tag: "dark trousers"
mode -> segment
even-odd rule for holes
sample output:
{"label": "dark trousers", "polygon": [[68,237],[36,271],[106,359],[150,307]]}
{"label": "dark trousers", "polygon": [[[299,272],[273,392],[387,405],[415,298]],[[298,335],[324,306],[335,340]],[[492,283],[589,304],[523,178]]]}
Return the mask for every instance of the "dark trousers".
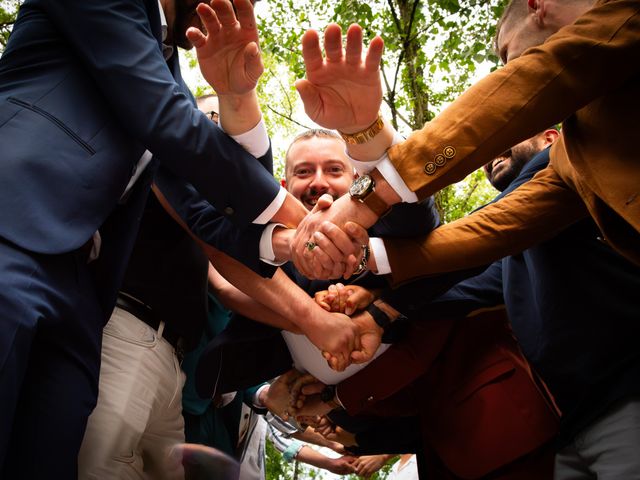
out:
{"label": "dark trousers", "polygon": [[78,253],[43,255],[25,251],[0,238],[0,479],[77,479],[77,456],[88,417],[96,403],[100,362],[101,333],[106,316],[99,306],[92,277],[84,255]]}

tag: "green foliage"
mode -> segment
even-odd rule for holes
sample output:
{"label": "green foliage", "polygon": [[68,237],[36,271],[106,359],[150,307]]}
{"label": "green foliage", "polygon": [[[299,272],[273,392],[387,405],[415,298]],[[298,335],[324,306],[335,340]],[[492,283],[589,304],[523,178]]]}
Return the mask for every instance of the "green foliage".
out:
{"label": "green foliage", "polygon": [[437,207],[441,214],[443,222],[448,223],[464,216],[473,210],[491,201],[498,193],[490,184],[486,179],[483,171],[479,169],[467,176],[463,181],[445,188],[439,192],[436,198]]}
{"label": "green foliage", "polygon": [[15,19],[16,19],[18,8],[21,2],[20,0],[2,0],[0,3],[0,53],[4,50]]}

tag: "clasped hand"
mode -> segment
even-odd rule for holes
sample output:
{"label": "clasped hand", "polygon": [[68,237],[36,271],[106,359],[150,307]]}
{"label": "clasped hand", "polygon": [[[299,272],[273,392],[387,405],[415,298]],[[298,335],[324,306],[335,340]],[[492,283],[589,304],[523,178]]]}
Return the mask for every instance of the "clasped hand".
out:
{"label": "clasped hand", "polygon": [[364,246],[369,244],[369,237],[365,227],[374,223],[376,218],[357,206],[354,201],[350,199],[348,195],[344,195],[334,202],[330,195],[323,195],[318,201],[315,207],[300,223],[291,242],[291,257],[297,269],[305,276],[312,279],[328,279],[349,278],[362,260]]}

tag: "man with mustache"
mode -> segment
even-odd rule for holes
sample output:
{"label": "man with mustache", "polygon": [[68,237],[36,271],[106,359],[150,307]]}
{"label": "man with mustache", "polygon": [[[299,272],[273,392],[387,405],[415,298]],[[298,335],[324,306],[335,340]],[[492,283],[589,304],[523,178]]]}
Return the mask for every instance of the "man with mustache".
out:
{"label": "man with mustache", "polygon": [[498,156],[492,161],[485,164],[483,168],[487,178],[494,188],[501,192],[505,190],[509,185],[518,175],[523,168],[536,154],[555,141],[559,134],[558,130],[552,129],[548,129],[512,147]]}

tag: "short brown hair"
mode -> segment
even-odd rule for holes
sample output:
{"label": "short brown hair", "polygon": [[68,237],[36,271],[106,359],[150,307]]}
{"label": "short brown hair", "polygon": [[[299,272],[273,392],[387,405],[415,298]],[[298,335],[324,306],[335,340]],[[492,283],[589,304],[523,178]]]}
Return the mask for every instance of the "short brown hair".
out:
{"label": "short brown hair", "polygon": [[337,131],[319,128],[317,129],[309,129],[295,136],[287,149],[285,156],[285,178],[288,179],[289,177],[289,152],[293,145],[300,141],[307,140],[313,138],[322,138],[335,139],[340,141],[344,143],[344,141],[340,135],[336,132]]}
{"label": "short brown hair", "polygon": [[498,41],[498,37],[503,26],[508,20],[519,20],[525,18],[529,11],[528,0],[510,0],[510,1],[505,8],[496,26],[496,31],[493,40],[493,48],[495,53],[500,56]]}

